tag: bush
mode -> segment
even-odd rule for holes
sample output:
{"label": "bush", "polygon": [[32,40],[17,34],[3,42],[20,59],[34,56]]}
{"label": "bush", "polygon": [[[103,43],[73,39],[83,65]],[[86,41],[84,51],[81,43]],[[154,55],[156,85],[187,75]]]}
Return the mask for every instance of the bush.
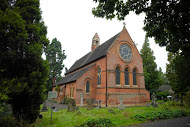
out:
{"label": "bush", "polygon": [[63,101],[64,99],[63,104],[69,104],[69,102],[70,98],[66,95],[63,99]]}
{"label": "bush", "polygon": [[140,121],[145,121],[145,116],[142,115],[144,114],[136,114],[130,118]]}
{"label": "bush", "polygon": [[3,127],[11,127],[18,126],[18,123],[17,125],[16,121],[13,116],[9,115],[7,115],[3,117],[0,117],[0,125]]}
{"label": "bush", "polygon": [[161,100],[162,95],[164,99],[164,101],[167,97],[167,96],[171,95],[170,94],[168,90],[167,92],[166,90],[162,92],[156,92],[156,94],[157,98]]}
{"label": "bush", "polygon": [[86,121],[77,127],[111,127],[115,125],[110,121],[112,120],[105,118],[104,118],[100,118],[96,119],[90,119]]}
{"label": "bush", "polygon": [[144,121],[146,117],[148,120],[154,121],[155,120],[164,119],[168,119],[180,117],[188,115],[186,114],[188,113],[183,110],[165,110],[167,109],[160,111],[152,111],[146,112],[142,114],[134,114],[136,115],[132,116],[132,120],[133,119],[140,121]]}
{"label": "bush", "polygon": [[190,89],[186,94],[185,101],[188,106],[190,106]]}

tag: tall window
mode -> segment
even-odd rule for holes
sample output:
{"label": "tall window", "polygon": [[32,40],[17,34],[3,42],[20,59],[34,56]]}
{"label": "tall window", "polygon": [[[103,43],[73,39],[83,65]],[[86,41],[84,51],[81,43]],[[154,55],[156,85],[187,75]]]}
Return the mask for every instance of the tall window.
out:
{"label": "tall window", "polygon": [[90,84],[89,80],[87,81],[86,82],[86,93],[90,93]]}
{"label": "tall window", "polygon": [[129,85],[129,75],[128,68],[125,68],[125,85]]}
{"label": "tall window", "polygon": [[101,68],[98,69],[97,81],[97,85],[101,85]]}
{"label": "tall window", "polygon": [[133,85],[137,85],[137,76],[136,69],[137,68],[133,69]]}
{"label": "tall window", "polygon": [[74,86],[71,86],[70,89],[70,97],[73,97],[74,91]]}
{"label": "tall window", "polygon": [[120,68],[118,66],[116,69],[116,84],[120,84]]}

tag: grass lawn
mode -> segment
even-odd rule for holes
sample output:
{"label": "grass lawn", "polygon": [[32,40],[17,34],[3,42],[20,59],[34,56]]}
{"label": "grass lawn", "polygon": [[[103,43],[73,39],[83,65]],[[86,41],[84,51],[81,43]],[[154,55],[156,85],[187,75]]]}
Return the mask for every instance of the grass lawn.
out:
{"label": "grass lawn", "polygon": [[[112,108],[115,112],[115,114],[107,111],[111,108],[105,108],[88,110],[85,108],[79,108],[79,110],[74,112],[67,112],[67,110],[65,109],[59,110],[59,112],[53,112],[53,116],[52,125],[51,122],[51,111],[52,110],[48,109],[48,112],[42,112],[40,113],[44,116],[43,117],[42,119],[37,119],[35,123],[33,125],[36,127],[74,127],[80,124],[89,119],[95,118],[106,118],[110,119],[113,123],[114,125],[118,126],[122,126],[135,124],[139,124],[147,121],[138,121],[131,118],[130,117],[136,114],[143,113],[149,111],[160,111],[164,109],[166,107],[163,105],[159,105],[159,107],[158,108],[150,107],[133,107],[125,108],[125,110],[119,110],[116,108]],[[190,112],[190,107],[186,107],[186,106],[183,107],[175,106],[170,107],[171,110],[178,109],[182,109],[188,112]],[[81,111],[81,114],[75,114],[79,111]]]}

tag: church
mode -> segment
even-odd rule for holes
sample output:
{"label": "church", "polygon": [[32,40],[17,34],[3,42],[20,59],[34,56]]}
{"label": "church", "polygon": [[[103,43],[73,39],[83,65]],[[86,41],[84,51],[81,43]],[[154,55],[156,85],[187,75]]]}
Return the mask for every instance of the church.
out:
{"label": "church", "polygon": [[60,91],[57,95],[57,101],[62,101],[65,96],[75,99],[76,105],[80,107],[81,101],[81,95],[83,100],[84,105],[86,105],[88,99],[93,99],[95,103],[101,100],[101,105],[104,107],[117,107],[120,103],[119,98],[122,97],[124,106],[141,106],[146,105],[147,101],[150,101],[150,93],[146,90],[143,72],[143,61],[137,48],[131,38],[125,26],[124,26],[121,32],[118,33],[100,45],[100,39],[97,32],[92,39],[91,51],[76,61],[66,73],[64,77],[53,85],[53,90],[54,92],[57,85],[60,87]]}

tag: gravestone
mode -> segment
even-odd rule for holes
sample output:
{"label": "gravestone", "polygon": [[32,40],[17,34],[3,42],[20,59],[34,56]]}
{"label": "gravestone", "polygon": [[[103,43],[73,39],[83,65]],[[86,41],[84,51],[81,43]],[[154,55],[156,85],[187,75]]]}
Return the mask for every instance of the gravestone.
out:
{"label": "gravestone", "polygon": [[115,114],[115,111],[113,109],[109,109],[108,112],[114,114]]}
{"label": "gravestone", "polygon": [[161,97],[162,101],[161,104],[164,104],[164,99],[162,95]]}
{"label": "gravestone", "polygon": [[71,112],[75,111],[76,103],[75,105],[75,100],[71,98],[70,97],[68,107],[67,111]]}
{"label": "gravestone", "polygon": [[101,109],[101,102],[103,101],[99,100],[99,106]]}
{"label": "gravestone", "polygon": [[46,104],[46,100],[45,100],[43,105],[41,111],[44,112],[48,111]]}
{"label": "gravestone", "polygon": [[125,107],[123,103],[123,99],[121,95],[119,98],[120,103],[118,107],[118,110],[122,110],[126,108]]}
{"label": "gravestone", "polygon": [[99,105],[98,107],[97,105],[96,109],[100,109]]}
{"label": "gravestone", "polygon": [[100,99],[98,102],[97,100],[97,105],[96,109],[100,109],[101,107],[101,103],[102,101]]}
{"label": "gravestone", "polygon": [[83,96],[85,95],[81,94],[80,93],[81,101],[81,107],[83,107]]}
{"label": "gravestone", "polygon": [[156,103],[155,93],[153,92],[152,96],[151,94],[152,102],[152,106],[154,107],[158,107],[158,105]]}
{"label": "gravestone", "polygon": [[155,100],[155,93],[153,91],[153,94],[151,96],[152,101],[152,105],[154,105],[156,103]]}
{"label": "gravestone", "polygon": [[74,115],[79,115],[83,112],[79,111]]}
{"label": "gravestone", "polygon": [[92,99],[88,99],[87,102],[87,110],[93,109],[93,103],[92,105],[93,101]]}

